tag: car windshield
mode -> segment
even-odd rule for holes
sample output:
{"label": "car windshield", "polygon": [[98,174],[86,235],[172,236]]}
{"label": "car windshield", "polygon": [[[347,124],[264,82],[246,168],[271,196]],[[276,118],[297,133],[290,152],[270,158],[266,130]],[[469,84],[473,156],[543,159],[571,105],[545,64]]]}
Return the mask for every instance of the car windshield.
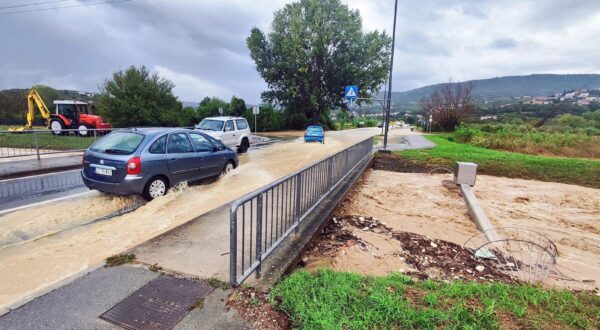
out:
{"label": "car windshield", "polygon": [[197,127],[198,129],[207,130],[218,131],[222,131],[224,123],[223,121],[219,120],[204,119],[201,122]]}
{"label": "car windshield", "polygon": [[140,144],[144,138],[144,135],[136,133],[124,132],[115,132],[99,140],[90,147],[90,150],[97,152],[109,153],[114,154],[130,154],[134,152]]}

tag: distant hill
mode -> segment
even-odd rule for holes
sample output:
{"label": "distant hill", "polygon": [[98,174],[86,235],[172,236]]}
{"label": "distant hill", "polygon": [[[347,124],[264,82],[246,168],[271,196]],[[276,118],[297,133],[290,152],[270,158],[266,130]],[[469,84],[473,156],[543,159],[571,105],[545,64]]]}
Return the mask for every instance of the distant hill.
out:
{"label": "distant hill", "polygon": [[[567,74],[563,75],[555,74],[533,74],[524,76],[509,76],[478,80],[471,80],[475,85],[473,92],[474,97],[484,100],[498,98],[508,98],[524,96],[549,96],[558,92],[569,91],[579,89],[591,89],[600,88],[600,74]],[[393,92],[392,97],[396,103],[401,108],[405,108],[418,105],[420,99],[429,95],[443,84],[437,84],[423,87],[402,92]]]}

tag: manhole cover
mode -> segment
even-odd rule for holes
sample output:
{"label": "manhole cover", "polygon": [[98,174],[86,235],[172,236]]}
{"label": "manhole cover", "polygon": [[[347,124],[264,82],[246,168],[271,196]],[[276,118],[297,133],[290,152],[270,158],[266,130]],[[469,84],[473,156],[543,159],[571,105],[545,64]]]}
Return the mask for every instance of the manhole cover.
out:
{"label": "manhole cover", "polygon": [[160,277],[145,285],[130,296],[100,316],[100,318],[119,326],[129,329],[171,329],[188,313],[190,309],[198,300],[203,298],[214,289],[206,284],[190,280],[177,278],[164,277]]}

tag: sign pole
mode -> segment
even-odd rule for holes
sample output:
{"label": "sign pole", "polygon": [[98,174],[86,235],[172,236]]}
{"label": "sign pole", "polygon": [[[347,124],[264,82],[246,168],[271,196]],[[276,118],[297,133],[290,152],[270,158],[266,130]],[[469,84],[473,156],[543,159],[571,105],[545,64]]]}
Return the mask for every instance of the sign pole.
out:
{"label": "sign pole", "polygon": [[394,57],[395,39],[396,31],[396,27],[397,9],[398,1],[396,0],[395,3],[394,14],[393,33],[391,49],[390,67],[388,92],[387,99],[387,106],[385,119],[384,126],[385,124],[384,145],[383,149],[387,151],[387,147],[389,126],[390,111],[391,107],[392,85],[393,63]]}
{"label": "sign pole", "polygon": [[253,110],[255,125],[255,134],[253,135],[257,136],[257,117],[259,114],[260,110],[258,106],[254,106],[252,110]]}

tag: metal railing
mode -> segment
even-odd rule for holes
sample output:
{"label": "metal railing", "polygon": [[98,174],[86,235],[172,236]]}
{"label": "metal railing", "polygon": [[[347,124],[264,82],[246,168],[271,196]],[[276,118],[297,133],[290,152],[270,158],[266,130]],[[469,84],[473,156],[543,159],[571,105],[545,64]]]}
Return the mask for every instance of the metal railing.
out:
{"label": "metal railing", "polygon": [[83,151],[92,144],[99,138],[111,132],[113,129],[90,129],[85,130],[73,129],[63,129],[58,135],[49,130],[4,131],[0,131],[0,158],[8,158],[30,156],[36,156],[39,161],[41,155],[63,153],[78,152]]}
{"label": "metal railing", "polygon": [[260,278],[261,264],[292,231],[297,230],[300,223],[330,192],[372,153],[374,141],[370,138],[361,142],[278,180],[266,186],[244,196],[233,203],[230,212],[230,281],[233,286],[239,286],[252,272],[256,271],[256,276]]}

